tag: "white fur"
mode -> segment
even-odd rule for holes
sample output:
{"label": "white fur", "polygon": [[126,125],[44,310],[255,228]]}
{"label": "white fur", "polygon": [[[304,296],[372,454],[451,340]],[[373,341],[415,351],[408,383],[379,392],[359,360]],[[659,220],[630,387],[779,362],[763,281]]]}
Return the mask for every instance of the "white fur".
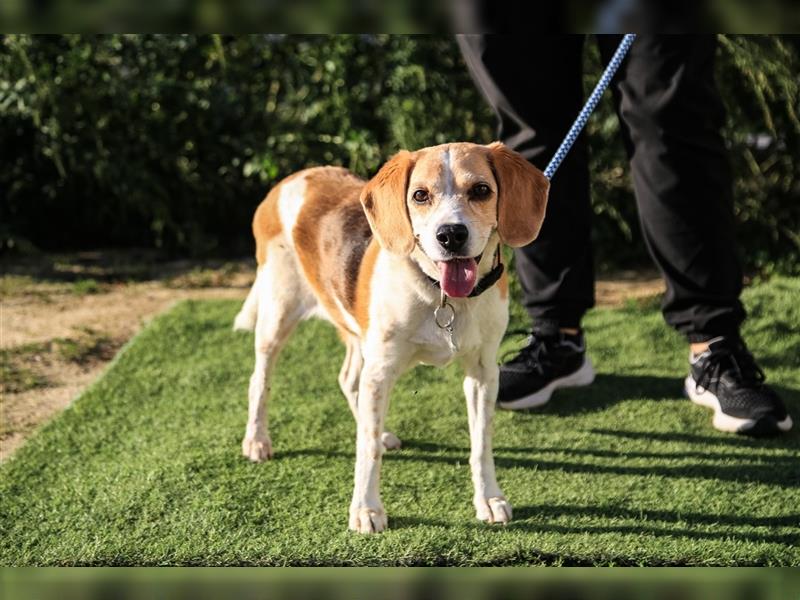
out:
{"label": "white fur", "polygon": [[451,156],[450,148],[446,148],[443,152],[445,187],[445,195],[452,196],[455,192],[455,176],[452,169]]}
{"label": "white fur", "polygon": [[306,183],[305,176],[301,175],[290,181],[285,183],[281,188],[278,203],[279,214],[284,231],[292,231],[305,198]]}
{"label": "white fur", "polygon": [[[476,298],[449,299],[455,310],[454,339],[458,351],[451,350],[447,333],[436,325],[432,314],[440,299],[439,291],[420,273],[437,274],[435,262],[417,249],[411,257],[400,257],[380,249],[372,276],[368,329],[346,340],[346,356],[338,382],[357,421],[355,480],[348,527],[361,533],[380,532],[388,526],[379,490],[381,459],[384,450],[400,447],[400,439],[383,429],[391,390],[399,375],[420,363],[442,366],[457,360],[463,367],[471,446],[470,461],[473,485],[473,501],[478,520],[505,524],[511,517],[511,508],[497,484],[492,453],[492,420],[498,388],[497,351],[508,320],[508,303],[496,285]],[[268,460],[273,454],[268,425],[269,377],[281,347],[299,321],[312,314],[326,315],[303,276],[291,241],[280,235],[267,247],[267,260],[261,267],[252,290],[235,322],[237,327],[249,324],[255,314],[255,367],[250,381],[248,421],[241,452],[252,461]],[[280,217],[285,231],[292,229],[302,204],[305,185],[301,176],[283,187],[280,197]],[[499,237],[491,232],[483,238],[484,247],[476,249],[475,254],[484,253],[479,268],[479,278],[491,270],[493,257]]]}

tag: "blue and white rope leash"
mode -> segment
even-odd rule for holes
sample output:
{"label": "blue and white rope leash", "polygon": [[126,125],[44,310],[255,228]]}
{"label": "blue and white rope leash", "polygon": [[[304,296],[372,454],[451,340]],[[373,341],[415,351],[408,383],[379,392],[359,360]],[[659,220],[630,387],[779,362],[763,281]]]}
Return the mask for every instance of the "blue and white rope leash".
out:
{"label": "blue and white rope leash", "polygon": [[576,140],[612,79],[634,41],[636,34],[626,34],[621,42],[594,89],[557,151],[544,171],[545,177],[550,180]]}

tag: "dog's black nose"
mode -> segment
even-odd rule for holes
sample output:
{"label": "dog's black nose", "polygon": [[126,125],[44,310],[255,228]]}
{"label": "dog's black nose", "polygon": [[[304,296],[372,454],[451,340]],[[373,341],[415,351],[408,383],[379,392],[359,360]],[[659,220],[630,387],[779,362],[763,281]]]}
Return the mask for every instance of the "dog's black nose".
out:
{"label": "dog's black nose", "polygon": [[439,227],[436,234],[436,237],[442,247],[451,252],[457,252],[463,247],[467,240],[469,233],[467,227],[462,224],[447,224]]}

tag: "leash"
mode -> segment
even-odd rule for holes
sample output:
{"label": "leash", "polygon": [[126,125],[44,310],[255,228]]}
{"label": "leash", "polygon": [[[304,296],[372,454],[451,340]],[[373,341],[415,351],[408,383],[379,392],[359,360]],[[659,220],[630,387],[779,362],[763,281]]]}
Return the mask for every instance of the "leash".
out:
{"label": "leash", "polygon": [[550,162],[544,171],[545,177],[550,181],[581,132],[589,118],[622,62],[635,39],[637,34],[625,34],[622,40],[587,101]]}

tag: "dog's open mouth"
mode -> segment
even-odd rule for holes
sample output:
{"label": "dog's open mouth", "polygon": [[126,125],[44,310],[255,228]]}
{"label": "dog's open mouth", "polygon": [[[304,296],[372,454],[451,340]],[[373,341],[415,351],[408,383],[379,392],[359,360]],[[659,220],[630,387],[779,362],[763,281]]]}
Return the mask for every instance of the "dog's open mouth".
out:
{"label": "dog's open mouth", "polygon": [[436,262],[440,273],[440,284],[441,288],[447,296],[454,297],[466,297],[470,295],[475,287],[477,280],[478,263],[480,256],[473,258],[455,258],[445,261]]}

